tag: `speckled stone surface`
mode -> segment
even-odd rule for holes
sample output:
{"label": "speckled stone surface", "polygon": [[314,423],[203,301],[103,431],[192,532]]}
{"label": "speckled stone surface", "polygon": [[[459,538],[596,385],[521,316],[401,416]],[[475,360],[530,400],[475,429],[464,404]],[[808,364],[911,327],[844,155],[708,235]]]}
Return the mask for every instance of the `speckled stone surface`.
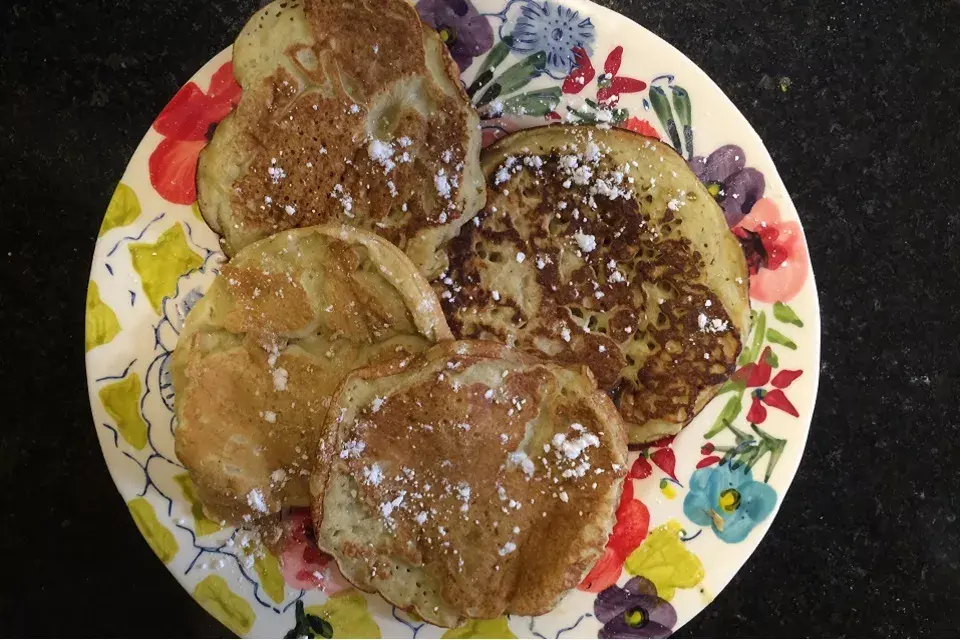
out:
{"label": "speckled stone surface", "polygon": [[[960,409],[960,212],[956,200],[960,182],[960,5],[957,1],[725,0],[613,1],[607,4],[647,26],[687,54],[721,86],[765,140],[804,220],[821,297],[823,320],[823,366],[819,401],[804,462],[770,533],[738,576],[679,636],[939,636],[960,630]],[[91,425],[83,368],[83,314],[86,284],[95,234],[115,183],[143,133],[180,84],[233,37],[258,1],[49,1],[2,3],[0,79],[0,366],[4,407],[0,436],[0,556],[3,568],[0,631],[3,635],[218,636],[228,633],[191,601],[144,544],[111,484]]]}

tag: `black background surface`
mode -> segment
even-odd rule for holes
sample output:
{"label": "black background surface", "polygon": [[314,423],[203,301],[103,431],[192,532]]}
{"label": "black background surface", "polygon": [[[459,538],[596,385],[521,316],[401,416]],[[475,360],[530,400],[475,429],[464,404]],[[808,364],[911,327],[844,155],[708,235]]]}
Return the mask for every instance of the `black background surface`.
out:
{"label": "black background surface", "polygon": [[[960,5],[957,1],[865,2],[830,0],[614,0],[607,3],[676,45],[719,84],[763,137],[804,221],[820,292],[823,318],[823,365],[817,410],[803,464],[770,533],[731,584],[677,636],[942,635],[960,630],[960,535],[958,529],[960,396],[960,213]],[[144,544],[109,478],[91,424],[83,366],[83,313],[87,278],[97,230],[115,184],[145,130],[182,83],[231,40],[259,2],[86,1],[2,2],[0,85],[0,392],[4,409],[0,429],[0,555],[3,567],[0,630],[3,635],[218,636],[227,632],[197,606]],[[777,88],[783,77],[791,81],[787,93]]]}

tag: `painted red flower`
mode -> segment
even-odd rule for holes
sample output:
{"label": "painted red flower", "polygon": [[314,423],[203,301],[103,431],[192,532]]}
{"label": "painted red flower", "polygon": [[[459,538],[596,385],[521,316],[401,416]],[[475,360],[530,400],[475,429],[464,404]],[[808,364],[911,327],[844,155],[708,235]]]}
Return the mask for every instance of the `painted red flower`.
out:
{"label": "painted red flower", "polygon": [[646,83],[640,80],[617,75],[621,65],[623,46],[617,46],[607,57],[604,66],[604,72],[597,81],[600,88],[597,93],[597,100],[601,105],[612,108],[618,103],[621,94],[628,93],[635,93],[641,91],[647,87]]}
{"label": "painted red flower", "polygon": [[762,197],[732,231],[738,238],[745,253],[750,274],[750,298],[764,302],[789,301],[801,290],[808,276],[809,265],[802,232],[798,222],[782,220],[779,210],[772,200]]}
{"label": "painted red flower", "polygon": [[620,126],[623,128],[645,136],[655,138],[659,140],[661,139],[658,131],[646,120],[633,116],[628,119]]}
{"label": "painted red flower", "polygon": [[710,466],[721,461],[721,457],[714,455],[715,447],[711,442],[706,442],[701,448],[701,455],[705,456],[701,461],[697,463],[696,468],[698,469]]}
{"label": "painted red flower", "polygon": [[643,479],[650,476],[652,472],[651,461],[672,479],[676,481],[675,469],[676,459],[671,446],[675,436],[667,436],[645,446],[640,456],[635,460],[628,473],[628,479]]}
{"label": "painted red flower", "polygon": [[338,592],[346,586],[337,569],[332,557],[320,551],[316,544],[312,524],[308,509],[294,509],[285,517],[284,528],[287,533],[282,545],[280,560],[281,569],[285,582],[294,589],[319,589],[328,595]]}
{"label": "painted red flower", "polygon": [[649,532],[650,515],[646,506],[639,500],[635,498],[632,479],[625,480],[623,492],[616,514],[617,520],[602,556],[578,587],[580,590],[597,593],[615,584],[620,577],[625,559],[643,542]]}
{"label": "painted red flower", "polygon": [[187,83],[163,109],[153,124],[153,128],[165,137],[149,157],[149,173],[152,186],[165,200],[178,204],[192,204],[196,199],[196,172],[199,153],[207,143],[214,126],[229,114],[241,97],[241,89],[232,75],[232,62],[227,62],[213,74],[208,91],[204,93],[194,82]]}
{"label": "painted red flower", "polygon": [[565,79],[562,86],[562,90],[564,94],[578,94],[588,84],[592,81],[596,74],[595,70],[590,61],[588,56],[583,48],[578,46],[573,48],[574,58],[574,67]]}
{"label": "painted red flower", "polygon": [[[617,76],[622,62],[623,46],[617,46],[608,55],[605,61],[603,72],[597,80],[598,87],[597,100],[600,106],[613,109],[619,101],[621,94],[639,92],[646,88],[647,84],[643,81],[627,77]],[[594,78],[597,73],[584,49],[580,47],[573,48],[575,60],[575,66],[565,79],[562,88],[564,94],[579,94]]]}
{"label": "painted red flower", "polygon": [[[784,389],[788,388],[794,381],[802,375],[802,370],[781,370],[771,379],[774,366],[772,351],[769,346],[764,349],[756,363],[751,363],[744,366],[734,374],[733,379],[742,383],[749,389],[755,389],[750,393],[751,405],[746,417],[748,422],[756,424],[763,423],[767,417],[767,406],[775,408],[795,417],[799,417],[799,413],[787,397]],[[769,382],[774,389],[764,388]]]}

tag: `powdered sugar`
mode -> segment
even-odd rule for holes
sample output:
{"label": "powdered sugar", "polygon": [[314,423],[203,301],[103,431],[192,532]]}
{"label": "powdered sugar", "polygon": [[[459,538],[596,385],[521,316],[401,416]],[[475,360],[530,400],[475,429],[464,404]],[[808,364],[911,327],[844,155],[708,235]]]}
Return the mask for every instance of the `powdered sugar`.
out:
{"label": "powdered sugar", "polygon": [[578,232],[573,235],[575,240],[583,252],[588,253],[596,249],[596,239],[594,235],[585,234],[581,232]]}
{"label": "powdered sugar", "polygon": [[289,376],[287,370],[281,367],[278,367],[272,371],[273,384],[275,391],[285,391],[287,387]]}
{"label": "powdered sugar", "polygon": [[340,454],[340,459],[346,459],[358,457],[366,449],[366,445],[365,441],[351,440],[343,444]]}
{"label": "powdered sugar", "polygon": [[451,183],[447,175],[445,169],[439,169],[434,177],[434,183],[438,194],[445,199],[451,199],[452,190]]}
{"label": "powdered sugar", "polygon": [[369,467],[365,467],[363,470],[364,478],[368,483],[374,486],[378,486],[382,482],[384,475],[381,467],[376,463],[375,463]]}
{"label": "powdered sugar", "polygon": [[374,138],[368,145],[368,154],[371,159],[382,166],[385,174],[393,170],[396,164],[393,158],[395,150],[392,144]]}
{"label": "powdered sugar", "polygon": [[697,320],[700,331],[707,333],[717,333],[727,331],[729,327],[729,322],[719,318],[709,318],[706,314],[701,312],[698,316]]}
{"label": "powdered sugar", "polygon": [[268,508],[265,501],[263,493],[258,489],[252,489],[246,496],[248,504],[254,511],[265,514],[269,512]]}

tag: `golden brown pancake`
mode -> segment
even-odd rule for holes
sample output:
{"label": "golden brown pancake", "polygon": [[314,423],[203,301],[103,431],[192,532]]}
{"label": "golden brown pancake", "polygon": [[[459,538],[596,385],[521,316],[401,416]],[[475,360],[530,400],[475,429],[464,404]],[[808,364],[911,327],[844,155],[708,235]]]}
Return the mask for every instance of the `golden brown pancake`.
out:
{"label": "golden brown pancake", "polygon": [[198,201],[204,218],[221,236],[228,256],[254,241],[282,230],[328,222],[339,222],[377,232],[401,248],[426,275],[445,269],[446,257],[441,248],[483,205],[484,191],[478,158],[480,141],[478,118],[460,84],[457,68],[434,30],[422,25],[414,8],[402,0],[302,0],[271,3],[252,17],[234,44],[234,73],[244,92],[236,110],[218,126],[211,142],[201,153],[198,169]]}
{"label": "golden brown pancake", "polygon": [[611,393],[625,421],[631,443],[643,443],[674,434],[690,421],[731,374],[749,326],[748,276],[744,257],[717,204],[681,158],[668,145],[630,132],[592,127],[551,126],[514,133],[485,151],[482,161],[489,191],[485,208],[451,245],[451,269],[434,281],[454,333],[461,338],[495,339],[563,362],[589,365],[600,386]]}
{"label": "golden brown pancake", "polygon": [[331,225],[284,232],[246,247],[229,262],[188,317],[174,355],[172,369],[178,425],[175,434],[176,454],[189,471],[207,513],[216,520],[252,521],[278,512],[282,507],[308,504],[308,475],[330,396],[344,377],[355,368],[417,352],[450,335],[432,290],[405,255],[380,237],[347,226]]}
{"label": "golden brown pancake", "polygon": [[496,343],[463,341],[439,344],[418,355],[353,372],[341,385],[327,414],[327,436],[321,443],[311,486],[315,527],[320,548],[335,556],[343,576],[365,591],[377,591],[388,601],[440,626],[454,626],[467,618],[492,618],[504,614],[539,615],[553,608],[566,590],[575,587],[599,556],[611,530],[626,468],[626,437],[617,411],[606,395],[598,390],[587,367],[569,368],[542,361]]}

